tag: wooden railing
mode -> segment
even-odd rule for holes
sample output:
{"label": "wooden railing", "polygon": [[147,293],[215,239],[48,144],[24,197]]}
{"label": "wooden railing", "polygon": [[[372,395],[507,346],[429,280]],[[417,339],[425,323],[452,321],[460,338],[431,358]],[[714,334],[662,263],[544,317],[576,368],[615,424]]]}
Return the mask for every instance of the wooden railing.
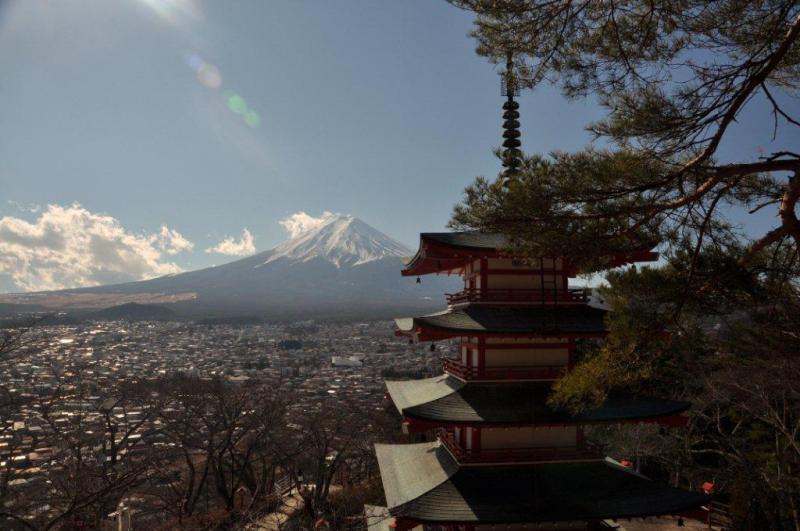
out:
{"label": "wooden railing", "polygon": [[585,442],[582,446],[564,447],[500,448],[473,450],[464,449],[456,440],[453,433],[441,428],[438,432],[438,437],[442,443],[461,464],[480,463],[517,463],[557,461],[594,460],[602,459],[602,449],[598,446]]}
{"label": "wooden railing", "polygon": [[563,365],[555,366],[500,366],[484,367],[482,370],[476,367],[471,367],[464,364],[459,360],[451,358],[443,358],[442,362],[444,371],[465,380],[533,380],[552,381],[556,380],[565,374],[567,368]]}
{"label": "wooden railing", "polygon": [[469,288],[457,293],[446,294],[448,304],[452,305],[477,302],[492,303],[514,303],[521,304],[586,303],[589,299],[589,292],[582,288],[556,289],[490,289]]}
{"label": "wooden railing", "polygon": [[712,501],[708,507],[708,511],[707,522],[709,529],[720,529],[724,530],[732,528],[733,520],[731,516],[730,505],[716,501]]}

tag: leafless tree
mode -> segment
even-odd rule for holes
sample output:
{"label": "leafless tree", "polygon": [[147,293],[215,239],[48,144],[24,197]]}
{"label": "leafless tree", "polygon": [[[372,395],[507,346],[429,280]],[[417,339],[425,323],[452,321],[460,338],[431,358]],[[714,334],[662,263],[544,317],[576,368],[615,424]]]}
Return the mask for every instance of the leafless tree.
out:
{"label": "leafless tree", "polygon": [[304,501],[305,518],[315,521],[319,519],[341,519],[346,516],[331,501],[332,491],[363,484],[368,477],[374,473],[374,453],[375,429],[374,414],[348,402],[331,398],[319,402],[318,407],[304,411],[296,411],[289,415],[291,435],[275,446],[287,471],[291,473],[297,489]]}
{"label": "leafless tree", "polygon": [[220,379],[201,380],[196,378],[178,377],[160,383],[169,395],[168,405],[162,411],[162,432],[171,450],[163,458],[173,461],[161,469],[172,477],[163,495],[165,510],[177,510],[178,519],[194,515],[204,501],[208,504],[212,492],[211,504],[223,506],[230,521],[237,521],[244,514],[260,509],[271,500],[278,471],[278,462],[270,447],[271,441],[280,438],[277,434],[283,427],[283,399],[278,388],[263,382],[243,385],[232,385]]}

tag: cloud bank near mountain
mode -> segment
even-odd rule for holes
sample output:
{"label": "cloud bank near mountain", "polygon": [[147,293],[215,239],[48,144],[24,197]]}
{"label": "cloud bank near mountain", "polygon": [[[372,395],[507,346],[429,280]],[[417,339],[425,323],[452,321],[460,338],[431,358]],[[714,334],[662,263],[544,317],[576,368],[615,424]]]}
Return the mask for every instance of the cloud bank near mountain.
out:
{"label": "cloud bank near mountain", "polygon": [[33,222],[11,216],[0,217],[0,272],[10,277],[20,291],[50,290],[98,285],[146,279],[181,272],[182,268],[164,257],[192,250],[194,244],[177,231],[164,225],[154,234],[138,234],[125,229],[118,220],[110,216],[91,212],[77,203],[66,206],[48,205]]}
{"label": "cloud bank near mountain", "polygon": [[[320,217],[297,215],[289,229],[300,233],[276,247],[219,265],[138,282],[92,287],[81,291],[14,295],[0,295],[0,303],[33,305],[70,311],[116,306],[130,302],[149,304],[176,304],[171,308],[182,317],[199,319],[209,317],[256,317],[279,320],[312,319],[379,319],[416,312],[427,313],[441,307],[441,292],[453,292],[459,285],[459,279],[436,276],[420,284],[400,274],[403,264],[402,257],[413,253],[410,249],[359,219],[349,215],[324,215],[329,221],[319,224]],[[215,247],[230,253],[251,252],[254,245],[248,230],[241,236],[227,237]],[[167,256],[167,250],[181,247],[173,237],[172,245],[161,244],[160,252]],[[149,236],[155,246],[162,232]],[[164,239],[173,233],[162,230]]]}
{"label": "cloud bank near mountain", "polygon": [[256,248],[254,242],[254,238],[248,229],[244,228],[241,236],[238,240],[233,237],[226,237],[217,244],[204,250],[207,253],[215,253],[232,256],[248,256],[256,252]]}
{"label": "cloud bank near mountain", "polygon": [[280,225],[285,229],[290,238],[294,238],[300,235],[314,230],[320,228],[339,216],[340,215],[327,211],[323,212],[321,216],[317,217],[312,216],[303,211],[299,211],[279,221]]}

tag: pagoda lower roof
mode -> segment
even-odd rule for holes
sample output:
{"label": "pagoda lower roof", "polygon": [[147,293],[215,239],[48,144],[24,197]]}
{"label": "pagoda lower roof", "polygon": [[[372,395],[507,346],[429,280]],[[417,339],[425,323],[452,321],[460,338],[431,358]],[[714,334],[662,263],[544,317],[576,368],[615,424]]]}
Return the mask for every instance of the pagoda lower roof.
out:
{"label": "pagoda lower roof", "polygon": [[463,335],[477,336],[498,334],[505,335],[551,337],[564,335],[597,337],[605,334],[607,330],[604,320],[607,311],[587,305],[512,306],[506,305],[487,305],[481,304],[446,310],[433,314],[417,317],[395,319],[400,335],[417,335],[419,340],[441,339]]}
{"label": "pagoda lower roof", "polygon": [[478,424],[549,425],[583,424],[638,421],[678,415],[691,407],[688,402],[650,398],[613,397],[601,406],[573,416],[564,410],[556,410],[547,404],[550,388],[549,384],[535,383],[467,383],[450,375],[445,374],[433,378],[404,381],[386,381],[387,390],[398,411],[407,418],[433,424]]}
{"label": "pagoda lower roof", "polygon": [[422,523],[490,523],[499,524],[598,520],[612,518],[630,518],[684,513],[710,501],[706,495],[661,485],[609,460],[589,463],[552,463],[510,467],[461,467],[439,442],[428,443],[401,445],[376,445],[376,451],[389,512],[392,516]]}

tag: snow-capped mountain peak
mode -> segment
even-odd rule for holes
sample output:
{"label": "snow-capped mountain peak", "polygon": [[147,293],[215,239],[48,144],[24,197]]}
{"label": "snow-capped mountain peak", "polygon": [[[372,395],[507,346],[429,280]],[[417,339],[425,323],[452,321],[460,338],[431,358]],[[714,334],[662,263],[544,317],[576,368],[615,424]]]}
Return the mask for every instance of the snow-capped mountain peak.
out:
{"label": "snow-capped mountain peak", "polygon": [[389,257],[400,257],[412,254],[410,250],[400,243],[377,230],[357,218],[347,215],[330,214],[325,217],[323,223],[301,233],[274,248],[263,265],[283,259],[295,262],[305,262],[320,258],[329,261],[338,267],[347,266],[354,266]]}

